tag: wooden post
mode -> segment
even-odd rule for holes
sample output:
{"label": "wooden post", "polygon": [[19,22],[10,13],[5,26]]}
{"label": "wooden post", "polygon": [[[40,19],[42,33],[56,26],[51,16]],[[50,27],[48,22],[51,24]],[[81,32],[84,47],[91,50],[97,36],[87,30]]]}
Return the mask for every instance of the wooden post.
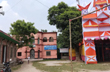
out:
{"label": "wooden post", "polygon": [[73,72],[73,68],[72,61],[72,47],[71,34],[71,19],[69,19],[69,29],[70,41],[70,54],[71,66],[71,72]]}

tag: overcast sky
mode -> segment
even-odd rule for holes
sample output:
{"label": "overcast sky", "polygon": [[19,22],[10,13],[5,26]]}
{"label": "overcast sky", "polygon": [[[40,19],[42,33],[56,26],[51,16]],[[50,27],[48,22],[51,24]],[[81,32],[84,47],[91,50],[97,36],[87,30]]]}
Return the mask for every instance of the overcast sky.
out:
{"label": "overcast sky", "polygon": [[[5,13],[4,17],[3,15],[0,15],[0,30],[5,31],[3,32],[9,33],[9,30],[11,26],[11,22],[12,23],[19,19],[22,20],[24,19],[26,21],[35,23],[34,26],[40,31],[42,29],[47,29],[49,32],[54,31],[59,31],[56,28],[56,26],[53,26],[49,25],[49,21],[47,19],[48,13],[48,9],[54,5],[56,5],[60,2],[62,1],[69,5],[70,6],[77,6],[78,2],[77,4],[76,0],[0,0],[0,6],[3,6],[3,10]],[[79,0],[81,5],[84,5],[89,3],[93,1],[94,0]],[[91,3],[90,10],[93,5],[94,4],[92,4]]]}

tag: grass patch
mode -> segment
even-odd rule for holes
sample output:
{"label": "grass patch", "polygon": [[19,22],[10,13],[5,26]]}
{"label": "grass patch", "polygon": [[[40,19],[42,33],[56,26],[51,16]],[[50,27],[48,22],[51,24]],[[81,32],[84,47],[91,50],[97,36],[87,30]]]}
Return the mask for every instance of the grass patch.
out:
{"label": "grass patch", "polygon": [[71,68],[65,66],[65,64],[64,64],[61,66],[47,66],[44,64],[42,64],[38,62],[33,62],[33,66],[34,66],[38,69],[49,72],[62,72],[60,71],[69,69]]}
{"label": "grass patch", "polygon": [[12,72],[14,70],[18,70],[21,66],[23,64],[18,64],[20,65],[17,65],[13,67],[11,67]]}
{"label": "grass patch", "polygon": [[[91,64],[86,64],[83,62],[73,62],[73,70],[74,72],[78,72],[83,69],[90,70],[110,70],[110,63],[105,63]],[[71,67],[70,63],[63,63],[62,66],[46,66],[45,64],[39,63],[39,61],[35,61],[34,63],[33,61],[33,66],[34,66],[38,69],[49,72],[58,72],[67,71],[71,71]],[[41,62],[42,61],[40,61],[40,62]]]}

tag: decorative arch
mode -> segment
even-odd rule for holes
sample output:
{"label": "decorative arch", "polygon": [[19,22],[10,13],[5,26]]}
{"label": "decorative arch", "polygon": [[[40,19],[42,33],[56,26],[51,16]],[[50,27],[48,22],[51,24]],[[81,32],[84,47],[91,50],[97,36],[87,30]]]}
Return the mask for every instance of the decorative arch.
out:
{"label": "decorative arch", "polygon": [[35,51],[36,50],[32,49],[30,51],[30,58],[33,59],[35,58]]}
{"label": "decorative arch", "polygon": [[49,40],[49,42],[53,42],[54,41],[53,37],[50,37]]}

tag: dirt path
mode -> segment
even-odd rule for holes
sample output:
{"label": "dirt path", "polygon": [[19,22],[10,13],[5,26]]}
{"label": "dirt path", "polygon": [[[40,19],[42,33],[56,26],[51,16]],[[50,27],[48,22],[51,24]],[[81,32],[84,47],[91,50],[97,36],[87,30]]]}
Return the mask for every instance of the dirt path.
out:
{"label": "dirt path", "polygon": [[14,72],[44,72],[42,71],[37,69],[33,66],[32,65],[31,61],[29,64],[26,62],[24,62],[22,66],[20,66],[22,67],[17,70],[13,71]]}

